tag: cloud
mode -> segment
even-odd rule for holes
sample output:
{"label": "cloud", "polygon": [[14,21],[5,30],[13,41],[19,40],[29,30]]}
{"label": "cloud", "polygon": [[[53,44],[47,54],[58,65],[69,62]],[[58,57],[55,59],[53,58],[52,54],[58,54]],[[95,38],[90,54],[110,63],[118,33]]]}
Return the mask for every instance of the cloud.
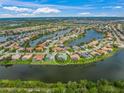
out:
{"label": "cloud", "polygon": [[78,14],[82,15],[90,15],[92,13],[88,12],[83,12]]}
{"label": "cloud", "polygon": [[0,14],[0,18],[7,18],[16,17],[14,15],[10,14]]}
{"label": "cloud", "polygon": [[46,7],[42,8],[40,8],[36,9],[33,13],[35,14],[46,13],[58,13],[62,12],[58,9]]}
{"label": "cloud", "polygon": [[119,9],[124,7],[121,6],[106,6],[101,8],[106,8],[115,9]]}
{"label": "cloud", "polygon": [[19,13],[15,14],[0,14],[0,18],[8,18],[21,17],[35,17],[36,15],[28,13]]}
{"label": "cloud", "polygon": [[121,6],[116,6],[113,8],[117,8],[118,9],[123,7]]}
{"label": "cloud", "polygon": [[[104,13],[96,13],[98,14],[94,14],[93,16],[100,17],[110,16],[110,14]],[[114,15],[113,14],[113,16],[114,16]]]}
{"label": "cloud", "polygon": [[26,13],[20,13],[22,14],[18,14],[15,16],[24,17],[31,17],[36,16],[34,14]]}
{"label": "cloud", "polygon": [[106,17],[110,16],[113,17],[118,16],[116,14],[112,15],[110,14],[112,13],[103,13],[105,12],[97,13],[93,12],[95,13],[86,12],[82,12],[84,13],[79,13],[78,16],[93,17]]}
{"label": "cloud", "polygon": [[18,6],[23,7],[34,8],[38,8],[49,7],[53,7],[59,9],[66,9],[64,10],[71,9],[69,10],[73,9],[74,11],[74,9],[78,10],[87,9],[94,9],[94,7],[90,6],[83,6],[85,5],[81,6],[73,6],[63,5],[49,4],[40,4],[38,3],[25,1],[24,3],[24,1],[14,0],[2,0],[1,2],[0,0],[0,4],[2,4],[8,6]]}
{"label": "cloud", "polygon": [[[1,13],[6,16],[13,16],[17,17],[17,16],[21,17],[28,16],[45,16],[114,16],[123,16],[124,14],[123,10],[122,10],[124,7],[123,8],[124,3],[122,1],[121,3],[119,2],[104,3],[104,1],[106,0],[100,0],[95,3],[94,1],[92,2],[80,5],[72,4],[68,4],[70,5],[63,3],[65,4],[60,4],[53,2],[48,3],[47,0],[16,0],[0,0],[0,13]],[[61,0],[60,3],[63,2],[69,2],[66,0]],[[42,2],[46,2],[47,3],[42,3]],[[103,3],[99,3],[99,2],[103,2]],[[14,12],[9,12],[12,11]],[[11,14],[13,15],[8,15]],[[92,0],[88,0],[90,1]],[[58,0],[57,2],[59,2]],[[118,11],[119,10],[121,11]],[[103,12],[105,13],[102,13]]]}
{"label": "cloud", "polygon": [[31,12],[32,10],[33,9],[25,8],[21,8],[14,6],[10,7],[3,7],[3,9],[4,9],[17,12]]}
{"label": "cloud", "polygon": [[0,4],[0,9],[2,6],[2,4]]}
{"label": "cloud", "polygon": [[47,0],[34,0],[34,2],[39,2],[43,3],[49,1]]}

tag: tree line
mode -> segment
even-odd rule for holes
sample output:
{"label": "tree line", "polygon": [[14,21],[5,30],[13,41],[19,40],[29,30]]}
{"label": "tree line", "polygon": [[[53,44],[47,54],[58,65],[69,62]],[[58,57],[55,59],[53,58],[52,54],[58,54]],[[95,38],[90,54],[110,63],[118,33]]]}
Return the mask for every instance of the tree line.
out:
{"label": "tree line", "polygon": [[95,81],[83,80],[77,81],[79,82],[70,81],[66,83],[56,82],[58,83],[45,83],[41,81],[25,81],[17,80],[13,81],[7,80],[0,80],[0,93],[124,93],[124,81],[120,80],[121,81],[113,81],[101,80]]}

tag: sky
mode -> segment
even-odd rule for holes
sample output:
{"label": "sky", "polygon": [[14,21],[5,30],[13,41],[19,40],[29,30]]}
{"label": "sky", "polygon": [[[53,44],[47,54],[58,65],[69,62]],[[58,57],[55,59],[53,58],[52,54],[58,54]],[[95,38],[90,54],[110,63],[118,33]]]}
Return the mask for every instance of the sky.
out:
{"label": "sky", "polygon": [[124,17],[124,0],[0,0],[0,18],[20,17]]}

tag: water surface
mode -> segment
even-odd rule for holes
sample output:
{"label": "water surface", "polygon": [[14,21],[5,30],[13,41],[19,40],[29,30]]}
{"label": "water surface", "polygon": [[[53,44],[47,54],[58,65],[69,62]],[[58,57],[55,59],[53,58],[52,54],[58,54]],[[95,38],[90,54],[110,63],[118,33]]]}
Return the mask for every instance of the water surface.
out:
{"label": "water surface", "polygon": [[34,40],[29,42],[29,43],[31,47],[35,47],[38,43],[41,43],[48,39],[50,40],[54,40],[59,38],[60,37],[61,37],[66,34],[70,32],[72,29],[68,29],[59,31],[56,32],[51,34],[45,35],[42,36]]}
{"label": "water surface", "polygon": [[93,39],[102,39],[104,35],[103,34],[98,32],[94,30],[90,30],[86,31],[86,32],[85,36],[83,36],[80,38],[78,38],[70,43],[69,42],[69,46],[73,46],[78,45],[83,42],[84,43],[89,42]]}
{"label": "water surface", "polygon": [[103,61],[97,62],[92,64],[82,65],[77,65],[59,66],[41,65],[16,65],[0,66],[0,79],[7,79],[14,80],[18,79],[25,80],[41,80],[45,82],[55,82],[59,81],[63,82],[72,81],[77,81],[82,79],[95,80],[101,79],[116,80],[124,80],[124,49],[121,49],[115,54],[111,57],[106,59]]}

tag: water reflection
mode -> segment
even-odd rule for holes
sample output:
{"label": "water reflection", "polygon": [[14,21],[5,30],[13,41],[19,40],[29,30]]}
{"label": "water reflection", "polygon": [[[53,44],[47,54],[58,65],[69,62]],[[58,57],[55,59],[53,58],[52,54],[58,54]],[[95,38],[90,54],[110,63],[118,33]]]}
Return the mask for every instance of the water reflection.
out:
{"label": "water reflection", "polygon": [[77,81],[83,79],[95,80],[100,79],[117,80],[124,80],[124,56],[123,58],[124,53],[124,49],[120,49],[116,54],[109,58],[108,58],[101,62],[97,62],[92,64],[82,65],[77,65],[59,66],[41,65],[16,65],[4,66],[0,66],[0,79],[9,79],[16,80],[14,79],[29,80],[41,80],[47,82],[58,82],[56,81],[66,82],[71,80],[72,81]]}
{"label": "water reflection", "polygon": [[0,36],[0,43],[3,42],[4,42],[8,39],[6,37],[2,36]]}
{"label": "water reflection", "polygon": [[35,47],[38,43],[41,43],[48,39],[53,40],[58,39],[58,38],[63,36],[71,31],[73,29],[68,29],[64,30],[58,31],[52,34],[46,35],[44,35],[37,39],[32,41],[29,42],[31,43],[29,43],[31,47]]}
{"label": "water reflection", "polygon": [[77,45],[83,42],[85,42],[83,43],[89,42],[93,39],[102,39],[104,35],[102,33],[98,33],[98,32],[94,30],[89,30],[91,31],[86,31],[86,32],[85,36],[83,36],[80,38],[78,38],[70,43],[69,46],[72,46]]}

